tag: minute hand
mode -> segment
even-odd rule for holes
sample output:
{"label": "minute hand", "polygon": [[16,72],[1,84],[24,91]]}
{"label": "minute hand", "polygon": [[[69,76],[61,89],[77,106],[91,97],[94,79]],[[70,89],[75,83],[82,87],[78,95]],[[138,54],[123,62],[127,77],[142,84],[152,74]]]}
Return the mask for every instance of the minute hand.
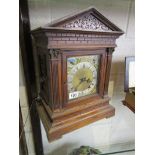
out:
{"label": "minute hand", "polygon": [[77,90],[77,88],[81,85],[83,81],[79,81],[81,82],[74,88]]}
{"label": "minute hand", "polygon": [[86,81],[88,83],[90,83],[92,81],[88,78],[89,79],[83,78],[81,80],[80,78],[80,83],[75,87],[76,91],[77,89],[82,83]]}

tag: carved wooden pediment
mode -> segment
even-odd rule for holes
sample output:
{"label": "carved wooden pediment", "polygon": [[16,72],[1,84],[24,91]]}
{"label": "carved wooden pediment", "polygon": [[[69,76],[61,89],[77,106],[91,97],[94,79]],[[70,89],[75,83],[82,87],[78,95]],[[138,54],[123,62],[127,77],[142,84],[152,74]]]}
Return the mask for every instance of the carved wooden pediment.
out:
{"label": "carved wooden pediment", "polygon": [[98,46],[107,47],[111,46],[112,47],[116,47],[116,46],[115,42],[118,37],[123,34],[123,31],[105,17],[98,11],[94,8],[89,8],[85,10],[65,17],[58,20],[36,29],[31,32],[36,35],[35,36],[35,40],[37,41],[38,46],[48,46],[48,48],[65,48],[72,47],[76,48],[83,47],[88,47],[92,46],[94,47]]}
{"label": "carved wooden pediment", "polygon": [[111,32],[115,31],[118,32],[122,32],[122,30],[120,29],[115,25],[111,22],[98,11],[94,8],[89,8],[81,12],[73,14],[70,16],[65,17],[59,20],[58,20],[46,25],[46,27],[67,29],[70,30],[83,30],[92,31],[107,32]]}

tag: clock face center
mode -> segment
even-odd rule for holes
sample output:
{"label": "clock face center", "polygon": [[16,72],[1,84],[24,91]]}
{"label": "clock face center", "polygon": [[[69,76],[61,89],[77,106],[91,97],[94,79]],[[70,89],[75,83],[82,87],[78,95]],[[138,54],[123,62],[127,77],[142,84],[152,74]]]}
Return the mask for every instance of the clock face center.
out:
{"label": "clock face center", "polygon": [[72,99],[88,95],[95,93],[97,88],[97,81],[98,63],[98,55],[94,55],[90,56],[86,56],[74,57],[69,58],[68,67],[68,87],[69,99]]}
{"label": "clock face center", "polygon": [[[93,78],[93,74],[94,76],[96,74],[96,70],[92,65],[87,63],[88,64],[84,63],[80,63],[78,66],[78,69],[73,77],[72,84],[75,91],[83,91],[89,88],[90,88],[90,85],[92,84]],[[90,67],[92,68],[86,68],[86,65]],[[74,68],[73,69],[74,71]]]}

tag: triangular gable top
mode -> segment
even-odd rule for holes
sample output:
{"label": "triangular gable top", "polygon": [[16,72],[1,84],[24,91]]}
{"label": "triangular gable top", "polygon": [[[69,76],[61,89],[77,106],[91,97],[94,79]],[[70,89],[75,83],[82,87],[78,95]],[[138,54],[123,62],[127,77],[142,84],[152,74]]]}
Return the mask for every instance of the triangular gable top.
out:
{"label": "triangular gable top", "polygon": [[63,18],[59,20],[57,20],[51,23],[46,25],[44,28],[56,28],[72,30],[92,31],[105,32],[118,32],[122,33],[124,32],[109,20],[105,17],[96,9],[92,7],[81,12],[73,14],[69,16]]}

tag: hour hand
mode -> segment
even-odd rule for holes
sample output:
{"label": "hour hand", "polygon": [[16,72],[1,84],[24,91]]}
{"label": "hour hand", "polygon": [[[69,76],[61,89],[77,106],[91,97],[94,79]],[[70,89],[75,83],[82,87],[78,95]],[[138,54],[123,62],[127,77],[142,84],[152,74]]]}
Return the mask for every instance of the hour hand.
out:
{"label": "hour hand", "polygon": [[92,82],[91,81],[89,78],[85,81],[88,83]]}
{"label": "hour hand", "polygon": [[80,83],[86,81],[86,77],[84,77],[80,79]]}
{"label": "hour hand", "polygon": [[80,81],[76,87],[75,88],[75,92],[79,86],[85,81],[86,81],[86,77],[82,77],[84,78],[79,79]]}

